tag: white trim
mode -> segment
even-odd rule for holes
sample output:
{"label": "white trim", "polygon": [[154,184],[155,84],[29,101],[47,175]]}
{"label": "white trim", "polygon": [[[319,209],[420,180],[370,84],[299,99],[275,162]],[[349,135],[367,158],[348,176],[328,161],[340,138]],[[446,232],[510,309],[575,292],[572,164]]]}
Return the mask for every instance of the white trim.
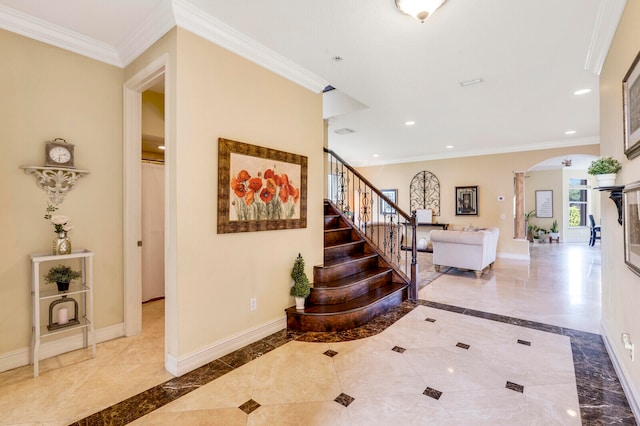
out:
{"label": "white trim", "polygon": [[84,35],[11,8],[0,4],[0,28],[82,55],[103,62],[120,67],[123,67],[115,47]]}
{"label": "white trim", "polygon": [[245,346],[286,328],[286,317],[282,317],[265,323],[223,339],[202,349],[185,356],[178,359],[167,354],[165,361],[165,366],[168,372],[176,376],[180,376],[232,352]]}
{"label": "white trim", "polygon": [[497,258],[512,259],[517,260],[530,261],[530,255],[526,254],[521,254],[505,252],[498,252],[496,255]]}
{"label": "white trim", "polygon": [[611,360],[619,380],[621,384],[635,418],[640,420],[640,398],[631,382],[628,378],[630,377],[625,368],[624,364],[620,363],[613,346],[609,340],[606,330],[603,324],[601,324],[603,342]]}
{"label": "white trim", "polygon": [[173,0],[173,8],[177,25],[195,34],[255,63],[316,93],[320,93],[329,83],[325,80],[245,35],[184,0]]}
{"label": "white trim", "polygon": [[[83,348],[83,338],[82,334],[42,342],[40,350],[40,360],[79,349]],[[18,368],[30,364],[30,348],[26,347],[6,353],[0,354],[0,372]],[[96,344],[124,336],[124,324],[120,323],[111,326],[105,327],[95,331]]]}
{"label": "white trim", "polygon": [[123,66],[127,66],[171,29],[175,26],[175,19],[170,2],[161,2],[153,13],[140,23],[133,32],[128,35],[125,39],[116,46],[116,50],[119,54],[120,60]]}
{"label": "white trim", "polygon": [[600,75],[606,57],[624,10],[626,4],[626,0],[601,0],[585,62],[584,69],[598,75]]}

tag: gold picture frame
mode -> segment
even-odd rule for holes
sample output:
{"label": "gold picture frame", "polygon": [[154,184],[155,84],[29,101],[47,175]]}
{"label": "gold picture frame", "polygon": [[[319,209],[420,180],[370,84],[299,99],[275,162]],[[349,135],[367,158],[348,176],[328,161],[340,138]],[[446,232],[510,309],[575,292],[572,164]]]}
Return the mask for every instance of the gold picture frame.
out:
{"label": "gold picture frame", "polygon": [[307,216],[307,157],[300,155],[227,139],[218,138],[218,217],[217,234],[302,228],[306,228]]}
{"label": "gold picture frame", "polygon": [[634,158],[640,155],[640,68],[638,64],[640,60],[640,53],[638,53],[622,81],[623,91],[624,138],[624,152],[628,159]]}

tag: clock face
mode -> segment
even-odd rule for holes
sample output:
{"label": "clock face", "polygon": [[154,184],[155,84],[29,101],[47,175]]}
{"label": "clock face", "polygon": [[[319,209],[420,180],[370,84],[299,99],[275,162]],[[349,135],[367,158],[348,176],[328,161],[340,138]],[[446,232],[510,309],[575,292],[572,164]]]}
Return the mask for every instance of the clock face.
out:
{"label": "clock face", "polygon": [[54,162],[59,164],[63,164],[67,163],[71,159],[71,155],[70,151],[66,148],[61,146],[53,147],[49,152],[49,158]]}

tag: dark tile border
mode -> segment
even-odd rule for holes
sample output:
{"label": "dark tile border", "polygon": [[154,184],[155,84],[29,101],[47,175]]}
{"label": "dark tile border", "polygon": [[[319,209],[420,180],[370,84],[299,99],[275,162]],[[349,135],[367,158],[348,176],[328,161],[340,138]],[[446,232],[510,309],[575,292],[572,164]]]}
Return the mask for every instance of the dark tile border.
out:
{"label": "dark tile border", "polygon": [[176,377],[78,421],[72,425],[125,425],[165,405],[292,340],[308,342],[337,342],[355,340],[373,336],[383,331],[419,305],[537,330],[566,336],[570,338],[582,421],[583,425],[620,424],[635,425],[636,421],[634,417],[600,335],[551,325],[434,302],[419,300],[403,302],[400,306],[356,329],[340,332],[317,332],[299,333],[282,330],[209,363],[180,377]]}

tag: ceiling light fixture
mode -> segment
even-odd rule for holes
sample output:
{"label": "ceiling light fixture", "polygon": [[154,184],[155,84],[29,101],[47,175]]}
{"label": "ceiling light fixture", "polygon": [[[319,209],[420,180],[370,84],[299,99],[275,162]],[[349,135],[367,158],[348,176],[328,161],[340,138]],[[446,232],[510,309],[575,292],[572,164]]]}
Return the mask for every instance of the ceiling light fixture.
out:
{"label": "ceiling light fixture", "polygon": [[444,4],[446,0],[395,0],[396,7],[403,13],[413,17],[424,23],[424,20]]}
{"label": "ceiling light fixture", "polygon": [[572,165],[572,160],[567,158],[562,161],[562,165],[565,167],[571,167]]}
{"label": "ceiling light fixture", "polygon": [[452,149],[455,147],[452,145],[448,145],[447,144],[446,149]]}
{"label": "ceiling light fixture", "polygon": [[565,130],[565,135],[571,135],[576,133],[576,130],[567,130],[566,132]]}
{"label": "ceiling light fixture", "polygon": [[407,126],[412,126],[416,124],[416,122],[414,121],[406,121],[405,124]]}
{"label": "ceiling light fixture", "polygon": [[586,88],[586,89],[575,90],[574,95],[581,95],[586,94],[592,91],[591,90],[591,89]]}
{"label": "ceiling light fixture", "polygon": [[353,133],[356,131],[348,128],[342,128],[334,131],[336,134],[343,135]]}

